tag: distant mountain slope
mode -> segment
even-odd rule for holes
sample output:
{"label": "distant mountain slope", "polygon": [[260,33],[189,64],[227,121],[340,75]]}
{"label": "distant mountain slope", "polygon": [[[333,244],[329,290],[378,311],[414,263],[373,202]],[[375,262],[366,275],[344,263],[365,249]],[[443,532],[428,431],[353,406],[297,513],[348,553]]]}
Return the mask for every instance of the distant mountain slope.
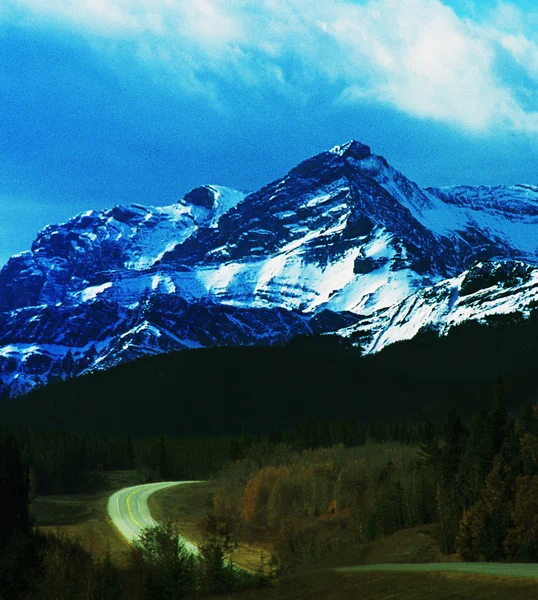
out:
{"label": "distant mountain slope", "polygon": [[426,326],[444,334],[454,325],[503,313],[531,314],[536,305],[538,241],[538,186],[420,188],[361,143],[353,141],[304,161],[282,178],[249,195],[220,186],[205,186],[192,190],[178,203],[160,208],[132,205],[84,213],[61,225],[44,228],[30,250],[12,258],[0,273],[0,395],[15,396],[51,381],[109,367],[148,354],[157,354],[180,349],[232,345],[269,345],[286,342],[296,335],[334,332],[360,346],[365,353],[374,352],[398,340],[409,339]]}
{"label": "distant mountain slope", "polygon": [[497,261],[479,262],[455,278],[444,280],[433,286],[423,288],[390,307],[376,312],[373,316],[363,318],[337,331],[338,334],[361,346],[364,351],[369,353],[378,351],[392,343],[413,338],[418,332],[425,328],[434,330],[440,335],[445,334],[453,327],[469,321],[486,322],[488,318],[501,315],[514,314],[527,319],[538,306],[538,267],[518,261]]}
{"label": "distant mountain slope", "polygon": [[270,348],[240,348],[236,347],[190,350],[149,357],[39,389],[4,405],[2,421],[6,422],[110,433],[194,435],[269,431],[290,427],[308,418],[332,421],[354,417],[363,420],[444,419],[449,407],[455,406],[465,418],[493,405],[498,375],[504,378],[507,406],[511,412],[524,404],[538,402],[538,383],[535,376],[538,347],[538,317],[536,313],[526,321],[518,316],[489,318],[487,325],[469,321],[450,330],[447,336],[439,337],[433,332],[422,332],[412,340],[396,343],[377,353],[361,357],[358,352],[318,338],[309,344],[296,343]]}
{"label": "distant mountain slope", "polygon": [[[206,186],[192,191],[178,204],[160,208],[146,207],[138,205],[118,206],[106,211],[88,211],[59,226],[49,226],[42,230],[33,244],[31,251],[22,253],[12,258],[0,272],[0,311],[5,312],[19,308],[67,302],[73,304],[92,300],[110,288],[121,288],[123,279],[135,279],[142,274],[137,290],[138,294],[148,285],[148,271],[167,252],[193,234],[200,225],[216,226],[221,215],[243,199],[246,194],[218,186]],[[167,286],[167,279],[151,280],[149,290]]]}

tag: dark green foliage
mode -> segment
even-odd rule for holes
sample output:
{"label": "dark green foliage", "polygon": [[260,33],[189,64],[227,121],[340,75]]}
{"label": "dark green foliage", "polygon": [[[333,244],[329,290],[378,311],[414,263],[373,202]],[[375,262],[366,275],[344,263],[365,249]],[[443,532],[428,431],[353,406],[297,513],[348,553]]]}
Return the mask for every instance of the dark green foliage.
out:
{"label": "dark green foliage", "polygon": [[232,557],[237,544],[232,541],[230,524],[224,519],[220,519],[213,514],[207,514],[203,521],[205,537],[205,542],[199,547],[200,553],[198,558],[199,580],[199,586],[201,590],[210,593],[221,593],[230,591],[240,586],[240,580],[239,571],[233,566]]}
{"label": "dark green foliage", "polygon": [[195,558],[185,547],[179,538],[179,532],[176,526],[168,522],[168,525],[158,526],[144,531],[131,550],[132,567],[143,575],[144,595],[144,600],[160,600],[165,598],[171,600],[179,600],[192,596],[196,590],[196,583],[197,575]]}
{"label": "dark green foliage", "polygon": [[30,486],[28,468],[22,458],[20,449],[12,435],[0,438],[0,496],[2,500],[2,518],[0,522],[0,598],[7,600],[41,600],[50,599],[59,600],[76,598],[98,600],[120,600],[120,591],[117,574],[109,559],[98,564],[76,543],[37,533],[30,530],[29,515]]}
{"label": "dark green foliage", "polygon": [[[456,410],[451,409],[442,428],[431,422],[417,424],[376,422],[364,424],[345,419],[331,425],[308,418],[294,429],[277,437],[285,443],[276,443],[254,442],[229,472],[222,472],[221,505],[233,511],[234,502],[249,507],[247,522],[253,514],[260,516],[255,526],[269,528],[276,537],[276,554],[284,571],[322,555],[332,544],[318,539],[319,533],[303,524],[318,516],[337,515],[342,506],[346,508],[360,533],[361,543],[404,527],[425,523],[435,523],[438,527],[440,549],[446,553],[458,552],[466,560],[503,560],[507,558],[534,556],[533,535],[524,532],[538,530],[538,521],[524,509],[526,501],[533,511],[535,503],[528,484],[519,480],[538,475],[538,406],[523,410],[517,421],[505,410],[503,384],[499,381],[491,409],[481,411],[466,425]],[[355,449],[348,443],[350,429],[362,433],[356,438],[379,445],[379,452],[395,443],[400,445],[397,455],[404,452],[405,443],[417,448],[414,460],[396,469],[392,459],[372,471],[371,459],[364,463],[353,459],[346,465],[346,451]],[[269,517],[280,506],[287,506],[286,519],[265,518],[266,504]],[[239,523],[242,514],[230,514],[232,522]],[[514,504],[517,488],[521,491],[516,510]],[[351,495],[349,485],[354,481],[354,491]]]}
{"label": "dark green foliage", "polygon": [[466,431],[456,410],[452,408],[448,412],[444,434],[444,445],[440,453],[440,465],[442,473],[442,486],[445,488],[451,487],[459,468],[465,439]]}
{"label": "dark green foliage", "polygon": [[504,557],[503,542],[507,535],[509,527],[509,512],[506,505],[502,505],[492,510],[493,511],[487,516],[478,541],[478,546],[480,553],[474,558],[479,560],[490,561],[499,561]]}
{"label": "dark green foliage", "polygon": [[460,467],[458,473],[456,486],[460,494],[462,508],[469,508],[478,498],[486,478],[492,467],[495,450],[492,432],[491,416],[486,411],[482,411],[470,421]]}
{"label": "dark green foliage", "polygon": [[204,592],[212,594],[217,594],[230,591],[238,587],[238,583],[235,570],[232,564],[229,563],[233,547],[230,541],[214,537],[200,546],[199,571],[199,577],[200,587]]}
{"label": "dark green foliage", "polygon": [[27,531],[23,532],[19,531],[12,534],[0,549],[0,599],[5,600],[16,600],[25,598],[34,588],[41,571],[42,553],[39,541]]}
{"label": "dark green foliage", "polygon": [[[47,494],[90,492],[101,490],[106,483],[101,471],[138,469],[144,481],[181,479],[185,480],[205,479],[218,470],[229,458],[229,438],[191,438],[179,439],[162,436],[158,438],[147,437],[139,438],[83,433],[68,433],[56,430],[12,428],[2,427],[0,431],[0,438],[11,436],[16,442],[30,468],[30,478],[32,493]],[[0,464],[9,457],[9,453],[0,453]]]}
{"label": "dark green foliage", "polygon": [[518,549],[515,555],[515,559],[519,562],[529,562],[534,563],[538,562],[538,540],[531,540],[531,541],[521,544]]}
{"label": "dark green foliage", "polygon": [[515,478],[523,472],[523,466],[521,453],[520,438],[517,436],[515,423],[511,418],[506,419],[504,433],[504,438],[499,453],[500,459],[503,465],[507,466],[505,478],[508,478],[508,486],[513,485]]}
{"label": "dark green foliage", "polygon": [[30,488],[28,465],[23,462],[20,450],[14,438],[9,434],[5,439],[0,438],[0,493],[2,508],[2,517],[0,521],[0,552],[9,540],[16,532],[25,533],[29,526],[29,513],[28,509]]}
{"label": "dark green foliage", "polygon": [[503,379],[500,375],[497,380],[495,399],[492,412],[491,419],[493,450],[495,454],[499,451],[504,440],[508,418],[505,406],[505,388]]}
{"label": "dark green foliage", "polygon": [[234,545],[227,534],[214,519],[208,518],[210,532],[207,541],[200,546],[198,554],[194,555],[186,548],[180,539],[178,529],[174,524],[170,523],[145,530],[140,538],[133,546],[130,552],[131,568],[141,580],[143,589],[143,600],[176,600],[195,597],[199,595],[212,595],[260,584],[256,578],[242,572],[234,567],[231,560]]}
{"label": "dark green foliage", "polygon": [[96,600],[122,600],[123,594],[118,571],[114,565],[113,566],[109,553],[101,563],[98,563],[98,573],[96,589]]}
{"label": "dark green foliage", "polygon": [[6,600],[122,600],[124,596],[120,582],[119,574],[108,557],[101,561],[96,560],[77,543],[67,539],[60,539],[52,535],[45,535],[41,533],[28,531],[24,533],[19,532],[11,537],[0,558],[0,599]]}

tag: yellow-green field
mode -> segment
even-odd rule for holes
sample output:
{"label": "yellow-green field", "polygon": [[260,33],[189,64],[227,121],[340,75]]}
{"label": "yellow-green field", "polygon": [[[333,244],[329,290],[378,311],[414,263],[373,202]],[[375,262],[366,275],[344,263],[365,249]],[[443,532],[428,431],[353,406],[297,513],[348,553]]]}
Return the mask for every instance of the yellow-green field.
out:
{"label": "yellow-green field", "polygon": [[107,472],[107,490],[94,494],[62,495],[38,496],[31,502],[31,511],[38,528],[45,532],[52,532],[61,537],[63,536],[80,541],[83,547],[95,555],[101,557],[105,556],[108,551],[116,564],[121,565],[128,545],[110,521],[107,515],[107,504],[109,496],[115,491],[124,487],[141,483],[135,471]]}
{"label": "yellow-green field", "polygon": [[[177,523],[182,536],[192,543],[199,544],[203,542],[203,533],[199,524],[200,520],[209,513],[213,512],[213,497],[216,490],[216,483],[209,481],[168,488],[158,492],[151,496],[149,502],[150,510],[153,517],[160,522],[164,522],[169,519]],[[270,547],[259,542],[254,544],[240,544],[233,554],[233,560],[238,566],[254,572],[260,563],[261,551],[265,553],[266,559],[270,554]]]}
{"label": "yellow-green field", "polygon": [[538,584],[529,579],[481,576],[477,575],[446,573],[402,573],[376,572],[343,574],[328,570],[316,570],[282,578],[271,588],[248,590],[238,593],[221,595],[218,600],[311,600],[315,599],[334,600],[532,600],[538,598]]}

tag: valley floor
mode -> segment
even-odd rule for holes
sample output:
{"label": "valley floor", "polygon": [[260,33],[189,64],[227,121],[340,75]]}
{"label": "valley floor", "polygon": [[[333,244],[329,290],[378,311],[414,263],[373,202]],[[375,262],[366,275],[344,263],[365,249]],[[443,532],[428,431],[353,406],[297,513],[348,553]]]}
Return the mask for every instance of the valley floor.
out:
{"label": "valley floor", "polygon": [[[280,577],[268,588],[255,589],[219,596],[222,600],[310,600],[314,598],[341,600],[395,599],[412,600],[467,598],[475,600],[516,599],[535,599],[538,593],[538,566],[529,564],[517,565],[493,563],[468,563],[438,564],[442,562],[455,561],[455,557],[441,555],[433,542],[431,527],[424,526],[397,532],[357,549],[348,549],[333,555],[299,573]],[[116,490],[139,482],[134,471],[109,474],[109,490],[92,495],[49,496],[36,498],[32,504],[32,509],[38,528],[80,540],[86,549],[101,557],[109,551],[114,562],[121,567],[127,546],[106,515],[106,506],[109,495]],[[175,520],[187,539],[195,543],[202,541],[202,532],[199,525],[199,519],[211,511],[215,485],[212,481],[169,488],[156,493],[150,498],[150,510],[158,521]],[[233,558],[238,565],[253,571],[259,563],[261,551],[270,556],[270,547],[266,542],[253,540],[253,544],[241,543]]]}

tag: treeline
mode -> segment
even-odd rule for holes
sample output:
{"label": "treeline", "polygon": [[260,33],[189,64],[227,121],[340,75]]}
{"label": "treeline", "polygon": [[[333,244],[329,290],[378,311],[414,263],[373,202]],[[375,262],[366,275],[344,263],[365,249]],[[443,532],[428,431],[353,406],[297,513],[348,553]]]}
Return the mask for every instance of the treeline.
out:
{"label": "treeline", "polygon": [[[525,407],[516,419],[507,413],[504,403],[504,385],[499,381],[494,405],[490,411],[483,410],[465,424],[454,409],[450,410],[442,428],[429,424],[411,427],[396,424],[367,426],[364,438],[356,433],[343,444],[341,433],[334,438],[327,434],[339,428],[303,426],[302,438],[319,440],[307,449],[299,449],[285,440],[251,446],[240,458],[227,464],[220,474],[214,502],[215,513],[240,537],[266,539],[272,543],[278,563],[284,568],[314,560],[329,551],[347,545],[359,545],[402,528],[426,524],[434,524],[440,551],[447,554],[457,552],[463,560],[500,560],[537,561],[538,555],[538,405]],[[318,443],[326,434],[327,443]],[[329,440],[338,440],[336,445],[330,445]]]}
{"label": "treeline", "polygon": [[438,519],[441,545],[445,551],[457,551],[463,560],[491,561],[495,560],[538,561],[538,500],[536,494],[538,490],[538,405],[525,407],[516,420],[505,411],[502,382],[500,383],[494,407],[490,412],[482,411],[467,424],[463,424],[456,412],[451,412],[447,420],[444,446],[429,449],[429,462],[438,467]]}
{"label": "treeline", "polygon": [[305,415],[318,419],[336,420],[342,417],[364,421],[389,420],[443,420],[448,406],[454,406],[466,420],[483,408],[490,407],[497,374],[503,375],[507,386],[507,407],[516,409],[535,398],[538,390],[535,374],[535,364],[538,347],[538,310],[526,318],[514,315],[499,315],[488,319],[488,326],[472,320],[452,329],[445,337],[432,330],[422,330],[413,339],[393,344],[376,353],[361,357],[354,349],[320,347],[319,340],[303,339],[282,347],[228,347],[188,350],[143,358],[117,367],[46,386],[2,405],[2,422],[33,427],[58,427],[68,431],[106,432],[111,435],[128,434],[134,437],[165,434],[172,437],[226,435],[238,435],[243,431],[267,434],[274,428],[290,429]]}
{"label": "treeline", "polygon": [[23,462],[28,465],[31,494],[54,494],[98,491],[107,483],[102,472],[118,470],[135,470],[139,472],[141,481],[205,479],[217,472],[230,457],[230,438],[170,438],[165,436],[132,438],[128,436],[112,436],[82,433],[71,433],[58,430],[32,429],[16,427],[0,427],[0,440],[12,440],[20,450]]}
{"label": "treeline", "polygon": [[0,427],[0,439],[12,438],[20,448],[23,460],[29,467],[29,479],[32,494],[40,495],[97,491],[107,483],[102,472],[120,470],[137,470],[141,481],[208,479],[218,473],[227,461],[240,459],[255,445],[264,442],[271,444],[285,442],[298,451],[304,449],[343,443],[347,446],[361,444],[368,439],[377,441],[392,440],[413,443],[421,440],[437,427],[433,424],[377,423],[365,424],[352,420],[343,420],[337,423],[305,420],[292,430],[286,431],[274,430],[269,436],[251,435],[194,438],[113,436],[85,433],[73,433],[52,429],[33,429],[18,427]]}

